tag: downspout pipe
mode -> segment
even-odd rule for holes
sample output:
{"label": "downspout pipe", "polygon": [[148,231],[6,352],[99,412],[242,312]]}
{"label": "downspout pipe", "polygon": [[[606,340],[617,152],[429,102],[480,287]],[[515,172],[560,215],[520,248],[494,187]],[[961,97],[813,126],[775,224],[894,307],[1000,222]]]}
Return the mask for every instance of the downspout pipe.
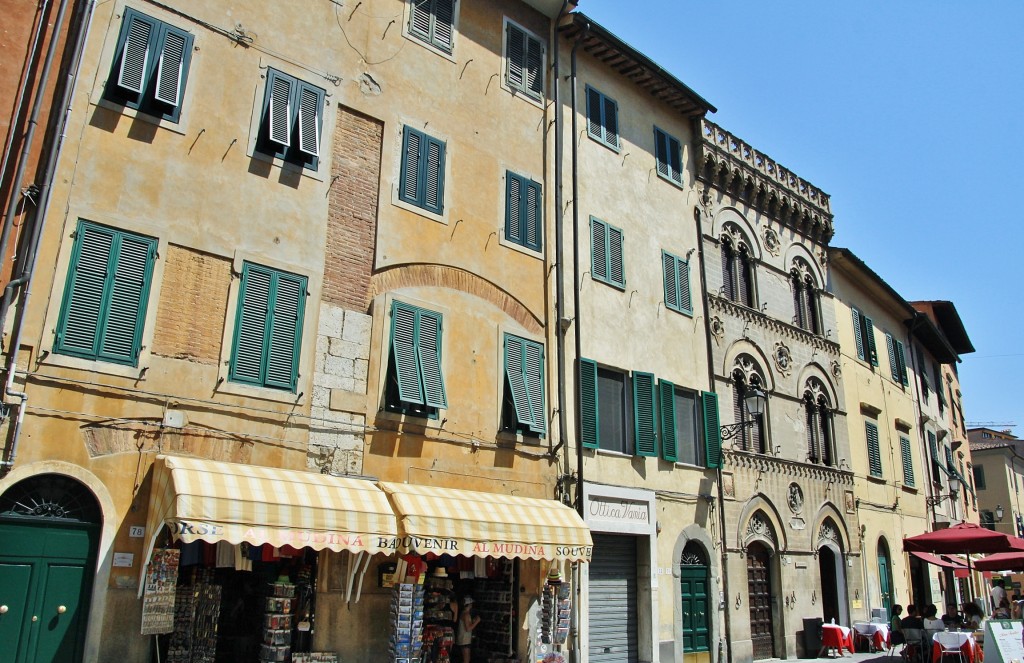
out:
{"label": "downspout pipe", "polygon": [[[732,663],[733,657],[730,638],[731,632],[731,607],[728,601],[730,595],[728,579],[728,561],[726,531],[726,520],[724,512],[724,496],[722,466],[724,462],[724,453],[716,473],[719,524],[721,535],[721,566],[722,592],[726,598],[724,608],[725,634],[720,634],[719,643],[725,642],[727,662]],[[705,337],[709,391],[717,392],[714,371],[712,338],[709,315],[709,300],[706,279],[706,268],[702,226],[702,215],[699,209],[695,207],[694,212],[700,280],[700,291],[704,313],[703,318]],[[699,122],[695,122],[695,132],[699,136]],[[706,184],[708,193],[710,196],[710,186]]]}
{"label": "downspout pipe", "polygon": [[555,302],[555,331],[557,375],[557,391],[559,419],[559,442],[550,454],[555,458],[559,448],[565,447],[568,437],[568,424],[565,417],[567,410],[565,356],[565,330],[561,322],[565,318],[564,268],[563,251],[564,253],[562,202],[563,144],[564,117],[561,105],[560,84],[560,49],[558,41],[558,29],[561,19],[567,11],[569,0],[563,0],[562,7],[554,23],[550,44],[554,44],[553,53],[553,72],[552,101],[555,110],[554,125],[555,134],[554,149],[554,184],[555,255],[554,259],[556,287]]}
{"label": "downspout pipe", "polygon": [[[0,313],[0,331],[5,320],[13,287],[21,286],[17,316],[8,351],[4,396],[19,399],[18,414],[12,433],[9,451],[6,459],[0,460],[0,472],[9,471],[15,463],[22,425],[24,420],[28,397],[26,391],[14,389],[14,381],[17,370],[17,360],[27,307],[31,296],[31,282],[38,253],[38,249],[49,206],[52,185],[62,147],[67,119],[71,112],[72,97],[78,81],[78,74],[87,36],[94,16],[95,0],[87,0],[74,28],[75,42],[67,72],[67,77],[60,90],[60,103],[53,107],[62,109],[59,123],[55,127],[52,143],[48,151],[44,177],[39,189],[39,201],[30,217],[32,232],[27,248],[26,258],[20,273],[5,290],[3,300],[4,306]],[[54,27],[54,36],[49,47],[54,49],[63,28],[63,22],[69,0],[63,0]],[[48,75],[53,55],[48,53],[46,68]]]}
{"label": "downspout pipe", "polygon": [[[574,330],[574,391],[578,396],[580,388],[581,328],[580,317],[579,210],[578,144],[577,137],[578,133],[577,64],[577,50],[591,28],[587,21],[578,35],[571,51],[571,106],[572,118],[571,122],[572,144],[571,157],[572,183],[573,235],[573,294],[574,316],[573,326]],[[585,518],[583,498],[584,481],[583,474],[584,468],[582,446],[582,424],[580,408],[575,407],[575,431],[577,470],[576,481],[577,485],[576,498],[577,509],[581,517]]]}

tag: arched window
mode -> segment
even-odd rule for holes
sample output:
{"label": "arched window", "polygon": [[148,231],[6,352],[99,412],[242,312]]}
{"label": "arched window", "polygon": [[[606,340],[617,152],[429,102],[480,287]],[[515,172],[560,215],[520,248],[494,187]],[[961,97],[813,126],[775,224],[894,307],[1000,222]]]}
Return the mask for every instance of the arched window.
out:
{"label": "arched window", "polygon": [[748,390],[754,388],[765,390],[763,380],[749,361],[740,360],[740,365],[733,371],[734,397],[734,419],[736,423],[753,421],[752,425],[742,427],[737,437],[737,444],[740,449],[761,453],[768,453],[769,447],[766,432],[767,409],[763,415],[753,416],[749,414],[744,402],[744,398]]}
{"label": "arched window", "polygon": [[732,235],[726,235],[721,242],[722,252],[723,288],[723,295],[731,301],[753,308],[755,300],[754,261],[749,248],[743,241],[735,240]]}
{"label": "arched window", "polygon": [[809,462],[832,466],[836,465],[836,459],[832,408],[825,393],[825,389],[821,382],[813,378],[807,383],[803,397],[807,438],[807,458]]}
{"label": "arched window", "polygon": [[799,327],[814,334],[820,334],[822,326],[820,311],[820,296],[809,267],[805,261],[797,258],[790,273],[790,278],[794,301],[794,324]]}

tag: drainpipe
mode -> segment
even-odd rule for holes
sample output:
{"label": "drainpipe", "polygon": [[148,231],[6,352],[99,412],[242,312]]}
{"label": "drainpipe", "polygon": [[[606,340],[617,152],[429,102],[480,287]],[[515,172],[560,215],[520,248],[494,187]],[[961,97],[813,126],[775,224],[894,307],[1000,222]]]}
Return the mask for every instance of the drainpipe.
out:
{"label": "drainpipe", "polygon": [[[2,330],[14,288],[21,287],[17,316],[8,351],[5,388],[4,395],[19,399],[18,414],[11,437],[10,450],[7,459],[0,462],[0,470],[8,471],[14,466],[28,398],[27,392],[14,389],[14,381],[17,369],[17,360],[27,307],[31,294],[31,285],[40,239],[45,222],[50,200],[51,188],[62,146],[67,119],[71,112],[71,101],[78,79],[77,77],[87,35],[92,22],[95,0],[88,0],[83,9],[84,14],[80,16],[68,34],[69,40],[74,34],[75,42],[65,80],[54,92],[60,91],[60,103],[53,108],[62,108],[62,117],[52,138],[53,142],[48,151],[43,180],[39,187],[39,201],[33,212],[26,219],[26,223],[31,223],[32,233],[28,243],[26,257],[19,275],[6,286],[0,308],[0,330]],[[68,0],[62,0],[54,26],[53,36],[40,81],[40,90],[44,89],[68,5]]]}
{"label": "drainpipe", "polygon": [[[575,392],[579,394],[580,380],[581,338],[580,321],[580,281],[579,258],[578,152],[577,71],[577,50],[589,31],[591,25],[587,22],[577,37],[571,52],[571,103],[572,119],[571,123],[572,139],[571,159],[572,163],[573,251],[573,274],[574,278],[573,289],[574,315],[574,378]],[[580,407],[575,407],[575,413],[577,472],[577,492],[576,499],[578,512],[584,517],[583,491],[584,483],[583,477],[582,428]]]}
{"label": "drainpipe", "polygon": [[[731,644],[731,607],[729,603],[728,562],[722,469],[724,462],[724,451],[722,455],[722,461],[716,471],[719,524],[721,535],[721,569],[722,591],[724,598],[725,634],[721,634],[719,640],[720,652],[722,643],[728,640],[726,647],[727,662],[732,663],[733,655]],[[706,280],[706,270],[701,217],[701,212],[695,207],[694,216],[696,230],[698,262],[699,262],[700,290],[704,314],[703,319],[705,337],[709,391],[716,392],[713,359],[713,350],[709,314],[709,301]],[[695,123],[695,135],[700,136],[699,118]],[[710,186],[708,185],[708,195],[710,195]]]}
{"label": "drainpipe", "polygon": [[555,109],[554,175],[555,265],[556,292],[555,299],[555,329],[557,376],[557,391],[559,418],[559,442],[552,452],[552,457],[556,456],[559,447],[566,445],[568,434],[568,425],[565,415],[567,410],[564,330],[562,323],[565,313],[564,273],[563,250],[564,252],[562,205],[562,172],[564,119],[560,99],[560,45],[558,41],[558,26],[568,7],[569,0],[563,0],[562,7],[554,23],[550,43],[554,44],[553,53],[553,102]]}

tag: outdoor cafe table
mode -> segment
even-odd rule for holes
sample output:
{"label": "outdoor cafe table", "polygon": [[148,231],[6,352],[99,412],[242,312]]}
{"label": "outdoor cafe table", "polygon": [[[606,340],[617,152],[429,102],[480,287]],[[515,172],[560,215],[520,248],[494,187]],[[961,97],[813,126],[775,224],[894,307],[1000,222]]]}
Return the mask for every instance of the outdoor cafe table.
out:
{"label": "outdoor cafe table", "polygon": [[884,650],[889,641],[889,625],[882,623],[868,623],[863,622],[854,624],[854,629],[860,634],[868,638],[875,650]]}
{"label": "outdoor cafe table", "polygon": [[944,631],[933,634],[932,659],[933,663],[941,663],[942,655],[942,648],[939,642],[940,638],[950,638],[950,645],[954,639],[958,644],[960,650],[966,663],[980,663],[983,659],[983,653],[977,645],[973,633],[969,631]]}
{"label": "outdoor cafe table", "polygon": [[819,656],[827,650],[832,649],[836,649],[841,656],[844,647],[852,654],[854,650],[852,631],[849,627],[831,624],[822,624],[822,647]]}

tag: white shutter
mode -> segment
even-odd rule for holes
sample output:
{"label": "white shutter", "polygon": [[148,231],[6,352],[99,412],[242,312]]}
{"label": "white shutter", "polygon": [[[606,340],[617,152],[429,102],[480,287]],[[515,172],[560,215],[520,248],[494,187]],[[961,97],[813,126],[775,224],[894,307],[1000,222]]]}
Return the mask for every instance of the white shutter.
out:
{"label": "white shutter", "polygon": [[301,151],[315,157],[319,156],[319,124],[320,97],[315,91],[302,86],[299,102],[299,146]]}
{"label": "white shutter", "polygon": [[152,24],[133,15],[130,19],[131,21],[122,54],[121,66],[118,78],[118,87],[137,93],[142,93],[148,60],[149,41],[152,30]]}
{"label": "white shutter", "polygon": [[276,75],[272,73],[268,82],[271,86],[271,92],[269,104],[269,139],[274,142],[286,147],[290,145],[290,133],[291,125],[290,100],[292,85],[291,81]]}
{"label": "white shutter", "polygon": [[158,64],[157,81],[155,96],[158,101],[174,106],[179,104],[181,76],[187,41],[186,37],[175,32],[167,31],[161,51]]}

